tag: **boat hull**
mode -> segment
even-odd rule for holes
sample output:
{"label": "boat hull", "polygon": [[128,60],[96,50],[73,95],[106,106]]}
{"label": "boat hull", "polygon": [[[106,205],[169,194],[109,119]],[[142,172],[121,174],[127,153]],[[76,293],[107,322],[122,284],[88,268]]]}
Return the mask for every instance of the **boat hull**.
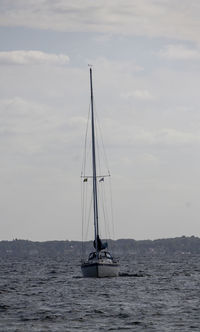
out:
{"label": "boat hull", "polygon": [[119,264],[115,263],[110,264],[106,263],[102,263],[96,262],[94,263],[83,263],[81,266],[82,273],[84,277],[93,277],[97,278],[112,277],[117,277],[119,274]]}

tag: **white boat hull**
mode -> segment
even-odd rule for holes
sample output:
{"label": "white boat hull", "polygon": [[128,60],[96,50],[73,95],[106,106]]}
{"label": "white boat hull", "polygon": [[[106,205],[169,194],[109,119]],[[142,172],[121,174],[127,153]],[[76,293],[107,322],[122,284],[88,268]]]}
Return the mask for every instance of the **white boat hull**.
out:
{"label": "white boat hull", "polygon": [[117,277],[119,274],[119,264],[115,263],[104,263],[94,262],[92,263],[84,263],[81,265],[81,269],[84,277],[94,277],[98,278],[109,277]]}

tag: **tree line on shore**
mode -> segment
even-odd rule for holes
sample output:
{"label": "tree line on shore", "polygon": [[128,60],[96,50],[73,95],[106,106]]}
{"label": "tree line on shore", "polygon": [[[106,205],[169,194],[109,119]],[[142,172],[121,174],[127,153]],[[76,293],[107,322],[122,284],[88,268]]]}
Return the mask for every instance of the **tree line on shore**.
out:
{"label": "tree line on shore", "polygon": [[[120,256],[125,254],[148,255],[177,254],[175,253],[190,254],[200,254],[200,238],[193,236],[189,237],[184,236],[180,237],[152,240],[138,240],[130,239],[108,240],[109,246],[115,254]],[[92,250],[93,245],[92,241],[82,243],[81,241],[50,241],[40,242],[17,239],[10,241],[0,241],[0,257],[24,257],[45,256],[50,257],[74,255],[81,253],[83,247],[87,253]]]}

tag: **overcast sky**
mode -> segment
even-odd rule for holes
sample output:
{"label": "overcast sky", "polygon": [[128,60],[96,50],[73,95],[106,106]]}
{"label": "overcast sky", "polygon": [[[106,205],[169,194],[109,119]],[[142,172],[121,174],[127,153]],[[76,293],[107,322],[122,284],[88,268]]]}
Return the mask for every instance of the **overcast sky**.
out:
{"label": "overcast sky", "polygon": [[200,0],[194,0],[72,0],[5,0],[0,0],[0,170],[0,240],[11,240],[15,238],[34,240],[81,240],[81,211],[80,178],[83,141],[89,102],[89,72],[87,64],[93,64],[94,76],[95,104],[100,119],[112,177],[114,218],[117,238],[152,239],[187,235],[200,236],[200,98]]}

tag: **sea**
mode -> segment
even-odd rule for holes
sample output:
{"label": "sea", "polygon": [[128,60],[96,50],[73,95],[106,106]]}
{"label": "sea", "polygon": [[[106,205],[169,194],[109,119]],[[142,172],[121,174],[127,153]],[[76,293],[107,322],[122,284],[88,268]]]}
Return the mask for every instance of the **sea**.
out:
{"label": "sea", "polygon": [[12,258],[0,258],[0,332],[6,332],[57,331],[61,332],[86,331],[116,331],[179,332],[200,331],[200,256],[187,253],[181,253],[170,256],[150,254],[145,256],[126,253],[120,257],[120,276],[116,278],[105,278],[101,279],[91,278],[83,278],[81,274],[79,256],[50,258],[44,257]]}

